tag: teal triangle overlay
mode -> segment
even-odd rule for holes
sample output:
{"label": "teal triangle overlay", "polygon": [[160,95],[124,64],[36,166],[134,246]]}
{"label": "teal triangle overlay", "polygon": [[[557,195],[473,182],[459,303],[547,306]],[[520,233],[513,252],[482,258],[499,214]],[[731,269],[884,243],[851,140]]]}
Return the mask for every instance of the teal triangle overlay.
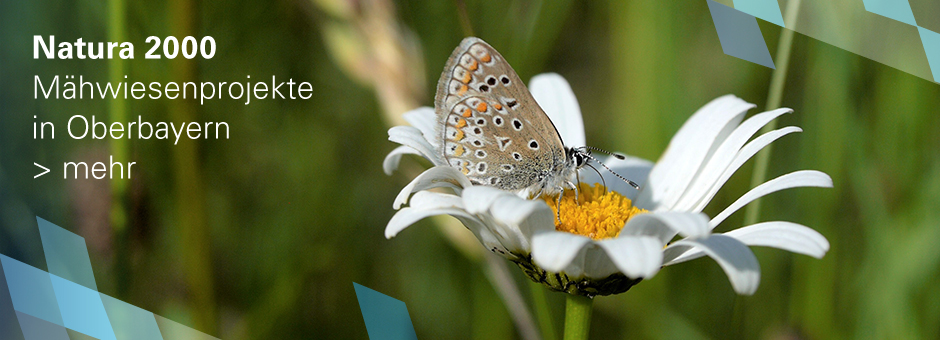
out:
{"label": "teal triangle overlay", "polygon": [[65,326],[61,315],[49,273],[16,260],[0,254],[0,262],[3,268],[14,309],[19,312],[26,314],[59,326]]}
{"label": "teal triangle overlay", "polygon": [[734,0],[733,2],[734,8],[750,15],[775,24],[781,27],[785,27],[785,25],[779,5],[777,0]]}
{"label": "teal triangle overlay", "polygon": [[935,83],[940,83],[940,33],[934,32],[926,29],[922,27],[918,27],[919,32],[926,54],[928,61]]}
{"label": "teal triangle overlay", "polygon": [[864,6],[866,10],[872,13],[884,16],[913,26],[917,25],[911,8],[908,0],[863,0]]}
{"label": "teal triangle overlay", "polygon": [[22,312],[17,311],[16,314],[23,337],[24,340],[70,340],[67,330],[64,326],[52,323],[46,320],[41,319]]}
{"label": "teal triangle overlay", "polygon": [[707,0],[714,24],[719,37],[720,43],[725,54],[774,69],[776,69],[763,38],[755,17],[746,13],[711,0]]}
{"label": "teal triangle overlay", "polygon": [[100,340],[116,340],[112,327],[99,293],[86,287],[52,274],[48,274],[51,278],[52,285],[54,289],[65,327],[91,336]]}
{"label": "teal triangle overlay", "polygon": [[89,256],[84,238],[41,218],[37,217],[38,226],[49,273],[53,274],[96,291],[97,288]]}
{"label": "teal triangle overlay", "polygon": [[[83,238],[37,216],[38,225],[49,272],[0,254],[0,295],[0,308],[7,307],[10,313],[0,313],[0,339],[47,340],[69,339],[74,337],[105,340],[130,340],[192,339],[219,340],[214,337],[113,298],[97,291],[86,246]],[[15,318],[14,326],[19,325],[18,330],[8,329]],[[55,272],[68,276],[64,277]]]}
{"label": "teal triangle overlay", "polygon": [[405,303],[354,282],[354,287],[366,327],[368,335],[371,340],[417,340],[416,334]]}
{"label": "teal triangle overlay", "polygon": [[106,311],[117,340],[162,340],[163,338],[153,313],[147,311],[104,294],[99,294]]}

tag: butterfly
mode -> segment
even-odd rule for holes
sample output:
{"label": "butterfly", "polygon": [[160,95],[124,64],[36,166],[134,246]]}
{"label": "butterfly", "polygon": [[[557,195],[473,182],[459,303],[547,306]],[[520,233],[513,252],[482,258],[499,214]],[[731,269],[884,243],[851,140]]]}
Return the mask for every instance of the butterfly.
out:
{"label": "butterfly", "polygon": [[438,83],[435,99],[435,111],[438,119],[440,151],[447,163],[468,177],[473,184],[490,186],[528,196],[563,194],[566,188],[578,190],[572,179],[589,159],[597,161],[590,155],[590,147],[566,147],[557,129],[512,68],[499,52],[479,38],[471,37],[464,39],[450,56]]}

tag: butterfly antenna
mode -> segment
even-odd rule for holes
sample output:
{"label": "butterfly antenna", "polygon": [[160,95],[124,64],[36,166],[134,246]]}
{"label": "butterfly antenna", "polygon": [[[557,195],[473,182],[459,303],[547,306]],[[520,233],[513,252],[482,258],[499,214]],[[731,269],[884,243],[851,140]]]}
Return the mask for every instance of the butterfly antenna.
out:
{"label": "butterfly antenna", "polygon": [[610,152],[603,149],[598,148],[590,146],[585,146],[582,148],[601,152],[610,155],[620,160],[625,160],[626,156],[622,154],[614,152]]}
{"label": "butterfly antenna", "polygon": [[[639,185],[636,183],[624,177],[610,169],[610,168],[588,153],[585,153],[584,156],[594,161],[599,164],[611,173],[613,174],[623,181],[627,183],[635,189],[639,190]],[[616,156],[620,154],[611,153],[607,153],[613,155],[619,159],[623,159]],[[593,149],[604,152],[603,150],[591,147],[585,147],[588,148]],[[619,155],[622,157],[624,155]]]}

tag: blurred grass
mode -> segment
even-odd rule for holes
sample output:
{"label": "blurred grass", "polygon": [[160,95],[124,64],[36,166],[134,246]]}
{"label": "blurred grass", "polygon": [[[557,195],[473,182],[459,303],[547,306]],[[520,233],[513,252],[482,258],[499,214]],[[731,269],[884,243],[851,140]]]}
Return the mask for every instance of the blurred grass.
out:
{"label": "blurred grass", "polygon": [[[190,2],[194,35],[215,37],[219,49],[212,61],[193,60],[192,78],[209,81],[289,79],[312,82],[317,90],[310,100],[215,101],[189,110],[167,100],[126,102],[126,116],[155,120],[227,121],[232,128],[231,140],[198,140],[189,147],[153,140],[128,140],[128,157],[142,168],[126,188],[127,235],[103,242],[125,242],[91,252],[101,291],[112,295],[126,282],[122,300],[228,339],[283,338],[367,338],[352,286],[354,281],[407,302],[419,338],[519,338],[508,312],[477,261],[470,260],[426,220],[388,241],[382,236],[395,194],[410,179],[401,172],[389,178],[381,172],[382,157],[395,146],[386,141],[386,109],[369,86],[353,79],[329,54],[321,31],[332,17],[310,1],[238,2]],[[834,189],[794,189],[766,197],[760,220],[790,220],[822,232],[831,243],[831,251],[821,260],[755,247],[763,274],[761,287],[753,297],[737,297],[717,264],[703,259],[668,268],[623,295],[596,299],[591,334],[596,338],[939,338],[940,333],[940,256],[932,247],[940,235],[940,86],[797,34],[782,104],[796,111],[779,119],[779,126],[798,125],[805,131],[776,141],[767,178],[799,169],[819,169],[833,177]],[[465,2],[473,31],[502,52],[524,80],[542,72],[558,72],[568,79],[582,106],[589,144],[655,160],[679,126],[702,104],[727,92],[764,107],[771,70],[722,54],[705,1],[679,2],[619,1],[478,1]],[[0,4],[1,107],[6,114],[0,128],[0,253],[44,268],[33,218],[36,214],[89,238],[83,227],[87,202],[72,199],[73,184],[55,176],[31,181],[35,162],[54,165],[103,147],[99,141],[68,139],[63,126],[73,114],[107,116],[109,102],[31,100],[32,75],[77,74],[103,81],[109,78],[107,62],[87,60],[30,60],[32,34],[55,34],[58,40],[107,41],[108,8],[98,3],[41,1]],[[413,33],[421,49],[424,105],[429,105],[444,61],[462,37],[456,3],[449,1],[399,1],[393,19]],[[127,0],[125,37],[142,56],[146,36],[177,34],[180,17],[160,3]],[[180,81],[170,61],[133,59],[123,65],[130,79],[145,81]],[[712,215],[749,189],[750,164],[737,172],[705,211]],[[31,135],[32,115],[57,124],[57,139],[33,141]],[[556,329],[562,324],[563,295],[548,292],[546,303]],[[186,261],[206,261],[206,283],[190,282]],[[772,55],[780,32],[777,26],[760,23]],[[195,253],[186,233],[204,232],[204,248]],[[188,213],[203,215],[204,230],[193,229],[183,220]],[[724,231],[741,225],[744,214],[736,214],[720,226]],[[526,293],[531,287],[515,270],[514,281]],[[128,262],[125,271],[112,261],[114,255]],[[405,159],[403,168],[418,168],[414,159]],[[182,167],[196,169],[191,175],[177,175]]]}

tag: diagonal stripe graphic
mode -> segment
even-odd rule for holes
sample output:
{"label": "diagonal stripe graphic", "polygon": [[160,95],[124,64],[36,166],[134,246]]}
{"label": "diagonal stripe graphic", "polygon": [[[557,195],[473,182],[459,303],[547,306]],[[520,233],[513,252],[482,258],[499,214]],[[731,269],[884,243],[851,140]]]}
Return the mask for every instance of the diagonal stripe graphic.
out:
{"label": "diagonal stripe graphic", "polygon": [[733,2],[734,8],[741,11],[756,17],[775,24],[781,27],[785,27],[785,25],[779,5],[777,0],[734,0]]}
{"label": "diagonal stripe graphic", "polygon": [[15,340],[23,340],[24,338],[17,315],[17,313],[14,309],[8,287],[6,277],[2,269],[2,263],[0,263],[0,339]]}
{"label": "diagonal stripe graphic", "polygon": [[55,324],[18,311],[17,310],[16,314],[25,340],[70,340],[68,333],[66,328],[60,325]]}
{"label": "diagonal stripe graphic", "polygon": [[12,301],[13,307],[17,311],[57,325],[64,326],[57,302],[50,275],[44,271],[0,254],[0,262],[3,268]]}
{"label": "diagonal stripe graphic", "polygon": [[49,272],[60,277],[81,285],[93,290],[97,290],[97,288],[84,238],[66,230],[44,219],[37,217],[38,224],[44,252]]}
{"label": "diagonal stripe graphic", "polygon": [[165,318],[154,314],[156,322],[165,339],[169,340],[172,339],[199,340],[219,340],[219,339],[198,331],[186,326]]}
{"label": "diagonal stripe graphic", "polygon": [[370,340],[417,340],[416,334],[405,303],[381,293],[353,282],[354,287]]}
{"label": "diagonal stripe graphic", "polygon": [[68,280],[64,279],[53,274],[48,274],[51,278],[52,285],[54,289],[65,327],[91,336],[101,340],[116,340],[104,307],[98,292]]}
{"label": "diagonal stripe graphic", "polygon": [[1,254],[0,255],[0,307],[8,310],[0,310],[0,339],[27,340],[64,339],[133,340],[194,339],[219,340],[211,336],[108,296],[97,291],[84,238],[37,217],[44,252],[50,273]]}
{"label": "diagonal stripe graphic", "polygon": [[935,83],[940,83],[940,33],[934,32],[926,29],[922,27],[918,27],[919,32],[927,57],[928,61]]}
{"label": "diagonal stripe graphic", "polygon": [[917,25],[911,8],[908,0],[862,0],[867,11],[893,19],[913,26]]}
{"label": "diagonal stripe graphic", "polygon": [[104,294],[100,294],[105,309],[114,331],[115,336],[117,340],[159,340],[163,339],[155,318],[154,314],[142,309]]}
{"label": "diagonal stripe graphic", "polygon": [[712,0],[707,0],[708,4],[722,48],[725,54],[771,68],[775,68],[755,17],[735,9],[716,2]]}

